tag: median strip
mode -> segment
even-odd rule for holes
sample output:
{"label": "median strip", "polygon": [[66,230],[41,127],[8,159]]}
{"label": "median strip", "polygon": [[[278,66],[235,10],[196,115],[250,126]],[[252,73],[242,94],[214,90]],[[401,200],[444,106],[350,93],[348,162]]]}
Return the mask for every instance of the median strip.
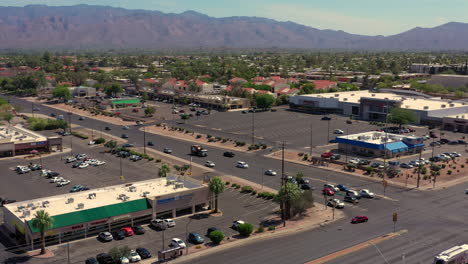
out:
{"label": "median strip", "polygon": [[307,264],[321,264],[326,263],[337,258],[342,257],[355,252],[359,251],[368,247],[374,244],[374,245],[403,234],[409,231],[405,229],[399,231],[395,233],[391,233],[377,237],[372,239],[353,246],[336,252],[330,254],[314,260],[304,263]]}

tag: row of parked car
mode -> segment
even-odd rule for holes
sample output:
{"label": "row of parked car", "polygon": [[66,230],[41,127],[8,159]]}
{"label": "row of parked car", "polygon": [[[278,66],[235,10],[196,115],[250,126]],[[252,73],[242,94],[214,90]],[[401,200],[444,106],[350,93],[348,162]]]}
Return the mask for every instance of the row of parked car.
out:
{"label": "row of parked car", "polygon": [[[359,202],[357,201],[362,198],[366,198],[371,199],[376,195],[367,189],[361,189],[359,192],[351,189],[348,187],[342,184],[335,185],[331,184],[324,184],[322,192],[323,196],[334,196],[338,192],[344,192],[345,194],[343,201],[349,202],[354,204]],[[328,205],[337,208],[344,208],[344,204],[338,199],[334,198],[328,200]]]}
{"label": "row of parked car", "polygon": [[72,167],[74,168],[78,168],[82,169],[87,167],[91,165],[94,166],[100,166],[106,164],[104,163],[106,162],[95,159],[88,158],[87,154],[78,154],[75,156],[67,157],[66,159],[66,163],[73,163]]}
{"label": "row of parked car", "polygon": [[31,163],[27,166],[20,165],[15,168],[15,171],[19,174],[23,174],[31,172],[29,171],[34,171],[41,170],[42,168],[42,166],[37,164],[33,164]]}
{"label": "row of parked car", "polygon": [[452,145],[457,145],[461,144],[462,145],[466,145],[467,143],[466,141],[462,140],[451,140],[453,141],[446,139],[439,139],[441,140],[431,142],[429,145],[432,146],[440,146],[445,144]]}

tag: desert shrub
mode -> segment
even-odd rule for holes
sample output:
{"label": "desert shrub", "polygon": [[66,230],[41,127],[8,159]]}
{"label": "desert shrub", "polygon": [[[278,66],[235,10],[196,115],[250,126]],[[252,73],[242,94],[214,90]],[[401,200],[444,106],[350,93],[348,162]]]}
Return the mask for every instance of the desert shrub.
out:
{"label": "desert shrub", "polygon": [[253,225],[249,223],[245,223],[240,225],[239,224],[238,231],[240,235],[245,237],[249,237],[250,235],[253,231]]}
{"label": "desert shrub", "polygon": [[214,244],[218,244],[222,242],[223,239],[224,241],[224,236],[223,232],[219,231],[214,231],[209,234],[210,241],[211,240]]}
{"label": "desert shrub", "polygon": [[241,188],[241,192],[244,193],[251,193],[253,190],[254,189],[250,186],[244,186]]}
{"label": "desert shrub", "polygon": [[257,229],[256,233],[257,231],[257,233],[261,233],[265,231],[265,229],[263,225],[260,225]]}

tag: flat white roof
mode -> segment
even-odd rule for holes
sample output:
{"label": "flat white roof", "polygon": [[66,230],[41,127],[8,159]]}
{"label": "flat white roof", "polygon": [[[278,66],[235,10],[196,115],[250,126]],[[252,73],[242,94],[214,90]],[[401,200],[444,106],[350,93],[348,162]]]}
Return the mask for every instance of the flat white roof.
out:
{"label": "flat white roof", "polygon": [[3,143],[8,142],[21,143],[25,143],[45,141],[47,140],[47,138],[30,130],[24,128],[19,124],[15,126],[0,126],[0,142]]}
{"label": "flat white roof", "polygon": [[[32,219],[37,210],[44,210],[53,216],[95,208],[106,206],[118,203],[141,199],[146,197],[151,198],[156,196],[169,194],[201,187],[201,185],[197,185],[192,182],[186,182],[186,186],[178,184],[176,189],[176,181],[171,178],[160,178],[149,180],[136,182],[106,187],[79,192],[65,194],[14,203],[4,205],[4,207],[24,221],[28,221]],[[74,185],[68,185],[61,188],[70,188]],[[91,194],[95,194],[94,198],[90,198]],[[168,184],[168,181],[172,181],[172,184]]]}
{"label": "flat white roof", "polygon": [[463,119],[468,120],[468,113],[463,113],[465,114],[457,114],[445,116],[448,118]]}
{"label": "flat white roof", "polygon": [[317,98],[335,98],[341,102],[346,102],[359,104],[362,97],[363,98],[370,98],[386,100],[393,100],[401,102],[401,108],[407,109],[420,110],[435,110],[447,108],[461,107],[466,106],[468,109],[468,103],[465,103],[444,101],[439,98],[421,98],[411,97],[399,95],[392,93],[375,93],[364,90],[360,91],[353,91],[341,92],[327,93],[315,94],[299,95],[301,96]]}
{"label": "flat white roof", "polygon": [[377,131],[370,131],[372,132],[367,132],[349,135],[342,136],[336,137],[339,138],[358,141],[370,143],[375,144],[381,144],[399,142],[406,138],[410,138],[417,139],[418,137],[409,136],[405,136],[396,134],[388,133]]}

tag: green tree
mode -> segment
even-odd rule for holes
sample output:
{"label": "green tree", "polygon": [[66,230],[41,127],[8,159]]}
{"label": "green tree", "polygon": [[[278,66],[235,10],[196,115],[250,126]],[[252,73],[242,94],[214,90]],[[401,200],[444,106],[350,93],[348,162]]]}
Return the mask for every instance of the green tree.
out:
{"label": "green tree", "polygon": [[407,109],[397,108],[393,108],[390,112],[389,116],[388,117],[388,122],[395,124],[399,124],[400,129],[402,125],[408,124],[416,122],[416,114],[412,111]]}
{"label": "green tree", "polygon": [[0,114],[0,118],[3,120],[7,121],[10,126],[11,119],[12,120],[14,118],[13,114],[12,114],[9,112],[1,112]]}
{"label": "green tree", "polygon": [[256,100],[256,104],[258,108],[270,108],[273,104],[275,102],[275,98],[272,95],[268,94],[257,94],[255,100]]}
{"label": "green tree", "polygon": [[144,93],[143,91],[142,100],[145,102],[149,100],[149,96],[147,92],[145,91]]}
{"label": "green tree", "polygon": [[111,151],[117,147],[117,142],[113,140],[109,140],[111,141],[107,141],[104,145],[106,148],[110,148]]}
{"label": "green tree", "polygon": [[48,213],[43,210],[40,210],[35,213],[34,218],[30,221],[32,221],[32,226],[37,229],[39,230],[41,238],[41,250],[40,254],[42,255],[46,253],[45,248],[45,231],[49,229],[53,226],[53,219]]}
{"label": "green tree", "polygon": [[123,90],[122,86],[118,83],[113,83],[110,85],[106,85],[104,89],[104,92],[109,96],[115,96],[119,93],[123,92]]}
{"label": "green tree", "polygon": [[53,97],[58,98],[64,100],[70,100],[71,98],[70,89],[69,91],[68,87],[62,86],[56,86],[58,87],[54,88],[53,93],[52,91]]}
{"label": "green tree", "polygon": [[131,249],[127,246],[124,246],[120,247],[114,247],[109,250],[108,254],[115,260],[117,260],[118,263],[120,263],[120,259],[123,257],[128,257],[130,254]]}
{"label": "green tree", "polygon": [[210,180],[209,187],[210,192],[214,194],[215,196],[215,208],[214,212],[217,213],[218,211],[218,197],[225,189],[225,185],[222,180],[218,177],[215,177]]}
{"label": "green tree", "polygon": [[301,182],[301,181],[304,177],[304,173],[300,171],[296,173],[296,180],[298,183]]}
{"label": "green tree", "polygon": [[220,244],[224,238],[225,237],[223,233],[224,232],[218,231],[212,231],[209,235],[210,240],[215,244]]}
{"label": "green tree", "polygon": [[144,110],[145,116],[152,116],[156,111],[157,110],[153,107],[149,106]]}
{"label": "green tree", "polygon": [[463,98],[465,96],[465,92],[463,91],[457,90],[459,91],[455,91],[455,96],[461,98]]}
{"label": "green tree", "polygon": [[254,228],[252,224],[248,223],[243,223],[245,224],[240,224],[238,228],[238,231],[240,235],[245,237],[249,237],[251,233],[252,233]]}
{"label": "green tree", "polygon": [[303,94],[311,94],[315,92],[315,84],[313,83],[307,83],[303,85],[298,94],[302,95]]}
{"label": "green tree", "polygon": [[167,175],[170,171],[170,166],[166,164],[162,164],[162,165],[159,170],[159,176],[162,177],[167,177]]}
{"label": "green tree", "polygon": [[282,187],[281,188],[277,195],[275,200],[278,202],[283,204],[284,206],[283,210],[285,210],[285,216],[288,220],[291,216],[291,206],[294,202],[298,201],[301,197],[301,191],[297,185],[289,182],[287,184]]}

